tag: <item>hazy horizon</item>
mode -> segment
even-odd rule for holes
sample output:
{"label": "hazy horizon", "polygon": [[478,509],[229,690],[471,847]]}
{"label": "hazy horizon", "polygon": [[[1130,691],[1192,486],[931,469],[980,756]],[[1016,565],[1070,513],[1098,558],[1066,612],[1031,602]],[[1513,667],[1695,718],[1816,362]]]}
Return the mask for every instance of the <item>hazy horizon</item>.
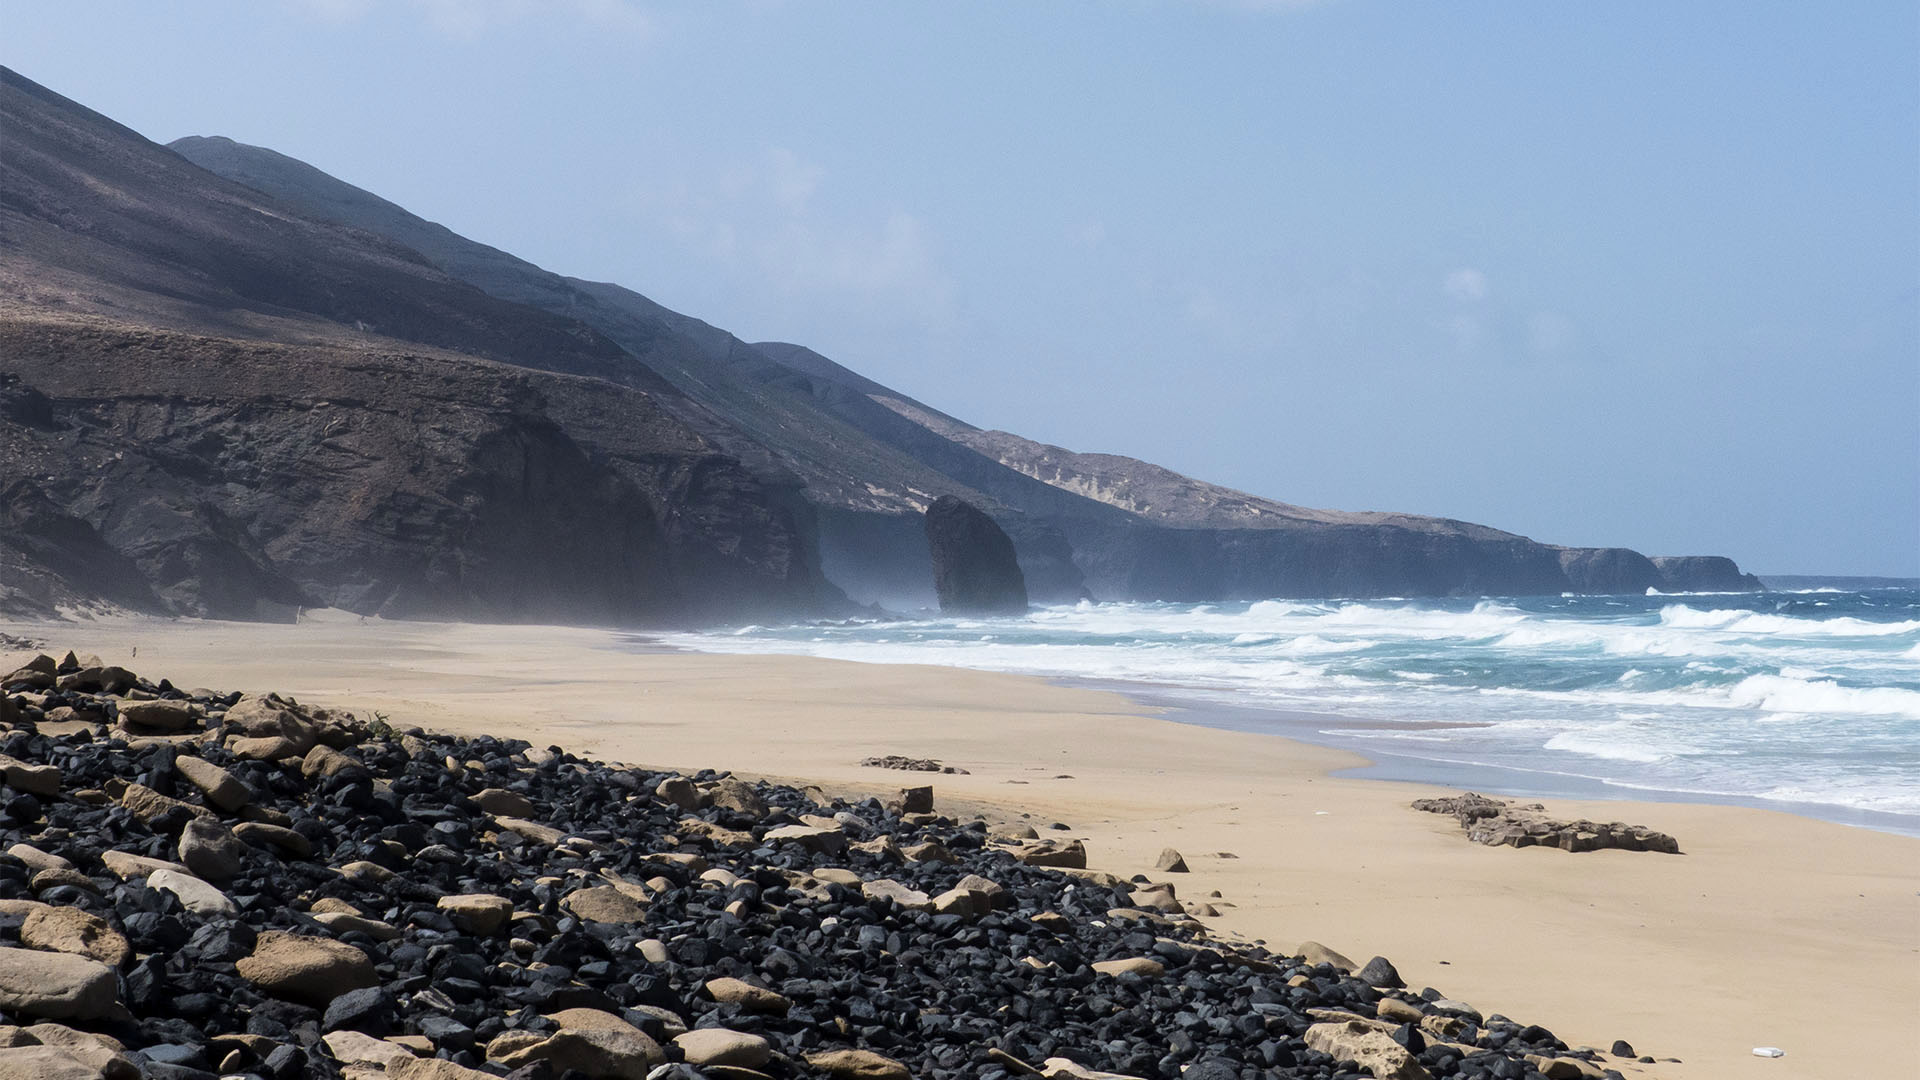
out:
{"label": "hazy horizon", "polygon": [[468,236],[569,275],[617,282],[751,340],[795,341],[968,421],[1074,449],[1135,455],[1216,483],[1303,505],[1443,514],[1559,543],[1630,546],[1651,554],[1726,554],[1755,573],[1920,576],[1920,62],[1913,5],[1763,12],[1729,5],[1621,9],[1403,8],[1356,2],[1156,2],[939,8],[749,3],[720,5],[315,0],[196,5],[193,16],[125,4],[0,5],[10,67],[157,140],[219,134],[289,154]]}

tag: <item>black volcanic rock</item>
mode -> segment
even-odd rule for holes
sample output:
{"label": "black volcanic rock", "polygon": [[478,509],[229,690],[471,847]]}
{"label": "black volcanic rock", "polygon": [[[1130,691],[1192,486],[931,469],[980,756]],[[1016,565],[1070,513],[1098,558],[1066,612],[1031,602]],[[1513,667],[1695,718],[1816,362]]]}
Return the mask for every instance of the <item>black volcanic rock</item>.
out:
{"label": "black volcanic rock", "polygon": [[953,496],[941,496],[927,508],[924,525],[930,549],[935,589],[942,612],[973,614],[1023,614],[1029,609],[1026,588],[1011,539],[990,517],[976,507]]}

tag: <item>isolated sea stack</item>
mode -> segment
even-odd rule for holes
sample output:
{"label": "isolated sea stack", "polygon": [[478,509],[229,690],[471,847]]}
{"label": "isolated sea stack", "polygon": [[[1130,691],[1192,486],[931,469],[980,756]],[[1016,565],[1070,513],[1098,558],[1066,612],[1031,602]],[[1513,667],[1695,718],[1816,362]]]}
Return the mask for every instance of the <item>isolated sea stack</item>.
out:
{"label": "isolated sea stack", "polygon": [[985,512],[955,496],[940,496],[926,510],[924,525],[930,549],[935,589],[942,612],[965,614],[1025,614],[1029,605],[1025,582],[1011,539]]}

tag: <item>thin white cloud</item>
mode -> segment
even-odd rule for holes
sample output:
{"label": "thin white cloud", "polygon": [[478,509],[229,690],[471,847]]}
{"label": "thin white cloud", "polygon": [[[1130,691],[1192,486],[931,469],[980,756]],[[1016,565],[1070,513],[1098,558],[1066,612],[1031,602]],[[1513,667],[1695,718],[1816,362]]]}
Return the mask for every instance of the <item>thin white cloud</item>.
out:
{"label": "thin white cloud", "polygon": [[1488,281],[1485,274],[1479,270],[1469,267],[1462,267],[1451,271],[1443,278],[1442,291],[1451,299],[1462,302],[1477,302],[1486,298],[1489,292]]}

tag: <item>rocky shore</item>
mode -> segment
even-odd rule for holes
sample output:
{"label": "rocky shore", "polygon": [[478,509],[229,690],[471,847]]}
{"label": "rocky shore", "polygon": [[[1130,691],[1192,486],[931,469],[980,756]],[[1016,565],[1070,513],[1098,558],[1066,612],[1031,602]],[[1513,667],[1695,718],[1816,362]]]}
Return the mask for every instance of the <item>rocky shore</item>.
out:
{"label": "rocky shore", "polygon": [[690,1080],[1075,1077],[1232,1078],[1603,1077],[1631,1064],[1633,1048],[1570,1049],[1545,1029],[1482,1013],[1433,989],[1409,990],[1384,957],[1360,964],[1311,941],[1287,951],[1213,940],[1179,895],[1177,853],[1154,879],[1086,871],[1087,851],[1070,833],[942,816],[930,787],[856,801],[709,772],[691,776],[587,760],[513,739],[444,737],[271,696],[182,689],[72,654],[39,658],[0,681],[0,1075],[42,1078],[352,1077]]}

